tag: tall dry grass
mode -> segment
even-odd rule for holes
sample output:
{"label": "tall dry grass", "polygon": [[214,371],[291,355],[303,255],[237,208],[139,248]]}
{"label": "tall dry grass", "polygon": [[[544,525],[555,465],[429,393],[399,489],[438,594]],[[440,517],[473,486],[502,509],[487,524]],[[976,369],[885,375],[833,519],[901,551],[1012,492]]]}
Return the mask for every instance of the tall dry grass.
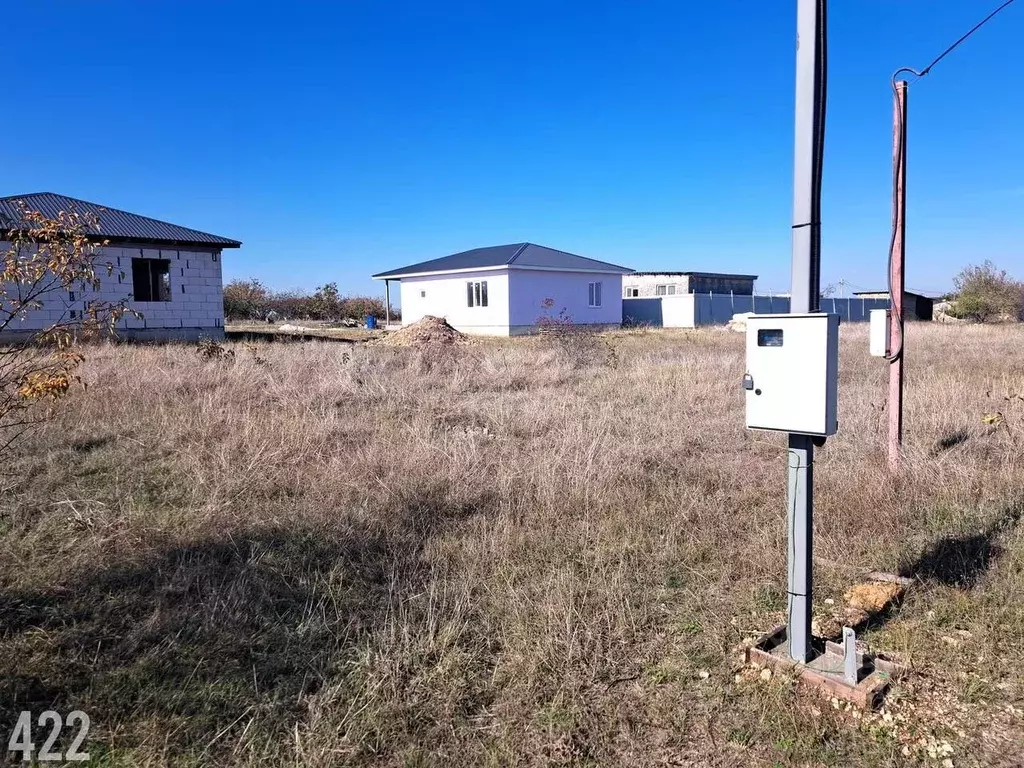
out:
{"label": "tall dry grass", "polygon": [[93,764],[637,765],[914,764],[947,741],[957,765],[1020,765],[1024,616],[1024,543],[1015,522],[1022,505],[1024,386],[1020,327],[912,327],[907,344],[907,474],[891,483],[884,472],[885,363],[868,357],[865,327],[842,329],[840,433],[818,452],[815,573],[819,608],[871,569],[901,570],[919,578],[908,602],[867,639],[913,668],[890,699],[888,719],[860,719],[794,689],[790,680],[747,680],[733,651],[740,641],[777,621],[785,595],[785,438],[742,428],[743,337],[726,331],[614,333],[585,361],[540,338],[482,342],[462,348],[400,349],[315,343],[236,347],[234,360],[202,360],[191,347],[99,347],[89,355],[86,383],[51,422],[25,442],[7,475],[0,529],[0,723],[24,709],[86,710],[94,723],[89,746]]}

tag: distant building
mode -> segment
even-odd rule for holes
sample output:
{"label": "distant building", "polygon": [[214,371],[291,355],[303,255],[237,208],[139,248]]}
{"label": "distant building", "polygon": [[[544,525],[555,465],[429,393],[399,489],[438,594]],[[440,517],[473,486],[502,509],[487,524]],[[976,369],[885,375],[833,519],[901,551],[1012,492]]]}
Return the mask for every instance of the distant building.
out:
{"label": "distant building", "polygon": [[[908,291],[903,291],[903,299],[904,319],[913,319],[925,321],[931,321],[933,317],[933,309],[934,299]],[[859,291],[854,294],[857,298],[872,299],[890,299],[889,291]]]}
{"label": "distant building", "polygon": [[696,293],[731,294],[736,295],[752,295],[757,276],[736,274],[686,271],[687,272],[635,272],[623,278],[623,298],[641,298]]}
{"label": "distant building", "polygon": [[[100,283],[98,290],[75,288],[50,293],[38,308],[31,309],[13,331],[8,328],[7,336],[36,332],[58,323],[73,323],[87,311],[90,301],[122,303],[139,313],[140,317],[127,315],[119,320],[116,329],[119,337],[140,340],[193,340],[203,337],[224,337],[222,275],[220,258],[223,249],[240,247],[240,242],[132,213],[52,193],[34,193],[0,198],[0,241],[20,224],[20,204],[53,220],[62,211],[93,215],[98,221],[99,229],[89,238],[107,243],[97,249],[95,262]],[[0,253],[6,252],[11,243],[0,242]]]}
{"label": "distant building", "polygon": [[618,327],[622,320],[622,276],[632,272],[628,268],[529,243],[518,243],[475,249],[376,274],[371,277],[385,282],[385,305],[389,306],[391,281],[399,282],[403,326],[409,325],[428,315],[442,317],[457,330],[472,334],[505,336],[529,333],[536,330],[542,317],[563,317],[578,326]]}

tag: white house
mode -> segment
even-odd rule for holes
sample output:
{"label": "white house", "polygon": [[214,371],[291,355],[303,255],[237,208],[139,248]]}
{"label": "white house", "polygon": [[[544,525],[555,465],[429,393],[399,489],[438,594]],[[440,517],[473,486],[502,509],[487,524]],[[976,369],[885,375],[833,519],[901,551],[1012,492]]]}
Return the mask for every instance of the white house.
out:
{"label": "white house", "polygon": [[123,302],[141,314],[141,318],[126,316],[118,322],[119,337],[146,340],[193,340],[203,336],[215,338],[223,337],[224,329],[221,255],[223,248],[240,248],[241,242],[96,204],[52,193],[35,193],[0,198],[0,253],[5,253],[10,245],[1,236],[17,227],[22,215],[20,205],[54,219],[61,211],[94,215],[100,224],[94,238],[109,244],[98,249],[96,259],[99,291],[74,290],[49,294],[41,309],[31,311],[25,319],[8,327],[7,335],[46,328],[56,322],[67,322],[81,316],[90,301]]}
{"label": "white house", "polygon": [[504,336],[528,333],[535,330],[543,317],[570,319],[573,324],[600,327],[618,327],[622,320],[622,276],[631,273],[630,269],[530,243],[518,243],[475,249],[377,274],[373,278],[385,281],[386,306],[390,299],[390,281],[399,281],[403,325],[413,323],[427,315],[443,317],[455,328],[466,333]]}

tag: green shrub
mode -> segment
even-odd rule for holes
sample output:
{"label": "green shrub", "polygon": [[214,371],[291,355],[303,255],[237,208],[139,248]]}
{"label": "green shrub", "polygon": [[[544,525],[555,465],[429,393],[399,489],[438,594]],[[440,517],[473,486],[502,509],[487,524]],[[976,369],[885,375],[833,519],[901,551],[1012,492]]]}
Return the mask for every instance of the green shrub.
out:
{"label": "green shrub", "polygon": [[[257,279],[232,281],[224,289],[224,310],[226,318],[236,320],[264,320],[271,311],[277,313],[281,318],[328,321],[339,321],[347,318],[362,319],[370,315],[382,320],[386,317],[384,301],[378,297],[355,296],[342,296],[335,282],[318,287],[311,296],[298,291],[270,291]],[[400,319],[400,314],[393,306],[389,314],[392,319]]]}
{"label": "green shrub", "polygon": [[991,261],[987,260],[980,265],[970,265],[962,270],[954,280],[956,291],[956,297],[949,312],[954,317],[976,320],[980,322],[989,322],[995,320],[1020,320],[1024,314],[1024,283],[1013,279],[1003,270],[998,270]]}

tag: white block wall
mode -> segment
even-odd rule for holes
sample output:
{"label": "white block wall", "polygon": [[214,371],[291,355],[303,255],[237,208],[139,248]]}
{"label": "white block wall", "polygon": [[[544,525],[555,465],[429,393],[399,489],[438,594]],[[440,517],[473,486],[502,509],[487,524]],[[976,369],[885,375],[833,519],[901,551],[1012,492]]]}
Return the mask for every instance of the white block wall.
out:
{"label": "white block wall", "polygon": [[[153,339],[193,339],[202,336],[223,337],[223,290],[220,252],[178,248],[156,248],[143,246],[119,245],[100,248],[96,255],[97,276],[100,282],[99,291],[87,290],[59,291],[48,294],[42,308],[29,313],[24,321],[12,323],[7,332],[40,330],[56,322],[68,322],[74,311],[80,318],[90,299],[114,303],[124,301],[143,316],[139,319],[127,316],[118,323],[118,334],[126,338]],[[133,300],[132,258],[166,259],[170,262],[170,302],[139,302]],[[7,250],[9,243],[0,243],[0,249]]]}
{"label": "white block wall", "polygon": [[[400,284],[400,299],[403,325],[408,325],[422,319],[426,314],[442,317],[455,328],[465,333],[487,335],[509,335],[509,274],[507,269],[495,270],[486,270],[431,276],[401,278]],[[488,307],[468,306],[466,283],[486,280],[488,288]]]}
{"label": "white block wall", "polygon": [[661,297],[663,318],[663,327],[690,328],[696,327],[695,316],[695,294],[686,294],[679,296],[669,296]]}
{"label": "white block wall", "polygon": [[[607,326],[620,326],[622,319],[622,276],[616,273],[598,273],[515,269],[510,271],[510,308],[509,323],[512,334],[529,333],[537,327],[539,318],[545,316],[556,318],[562,313],[576,325]],[[602,299],[600,307],[589,307],[589,286],[591,282],[602,282]],[[553,302],[549,309],[543,308],[546,300]]]}
{"label": "white block wall", "polygon": [[689,277],[684,275],[628,275],[624,277],[622,282],[623,296],[625,296],[627,289],[638,289],[637,297],[652,297],[657,295],[657,285],[674,286],[674,296],[689,293]]}

